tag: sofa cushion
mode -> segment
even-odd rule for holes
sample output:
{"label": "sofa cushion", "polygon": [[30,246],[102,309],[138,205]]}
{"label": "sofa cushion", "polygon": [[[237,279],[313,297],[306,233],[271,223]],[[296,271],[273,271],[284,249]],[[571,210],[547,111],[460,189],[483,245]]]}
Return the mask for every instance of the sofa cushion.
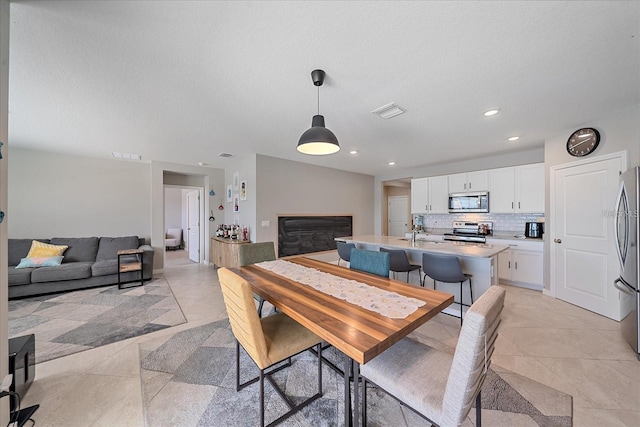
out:
{"label": "sofa cushion", "polygon": [[43,267],[32,270],[31,279],[32,283],[51,282],[56,281],[80,279],[91,277],[91,262],[75,262],[73,263],[64,263],[56,267]]}
{"label": "sofa cushion", "polygon": [[56,256],[62,256],[68,247],[69,246],[63,245],[57,245],[53,244],[45,243],[35,240],[33,240],[27,258],[49,257]]}
{"label": "sofa cushion", "polygon": [[[91,266],[92,276],[103,276],[113,274],[117,274],[118,270],[117,266],[118,262],[117,259],[110,259],[106,260],[97,261]],[[126,256],[122,256],[120,260],[121,264],[137,262],[138,258],[134,255],[128,255]]]}
{"label": "sofa cushion", "polygon": [[63,256],[52,256],[50,257],[29,257],[23,258],[19,264],[14,268],[18,269],[27,268],[48,267],[59,266],[64,258]]}
{"label": "sofa cushion", "polygon": [[99,239],[97,237],[79,238],[57,238],[53,237],[50,242],[55,245],[66,245],[70,247],[65,251],[64,256],[63,264],[74,262],[94,262],[96,259]]}
{"label": "sofa cushion", "polygon": [[117,251],[127,249],[137,249],[139,246],[139,241],[137,236],[126,236],[124,237],[118,237],[114,238],[110,237],[100,237],[98,252],[95,261],[112,260],[117,259]]}
{"label": "sofa cushion", "polygon": [[8,267],[8,285],[11,286],[26,285],[31,283],[31,274],[34,268],[17,269],[14,267]]}
{"label": "sofa cushion", "polygon": [[[15,266],[19,264],[22,258],[26,257],[32,245],[33,239],[8,239],[8,266]],[[38,239],[38,241],[45,243],[49,243],[49,239]]]}

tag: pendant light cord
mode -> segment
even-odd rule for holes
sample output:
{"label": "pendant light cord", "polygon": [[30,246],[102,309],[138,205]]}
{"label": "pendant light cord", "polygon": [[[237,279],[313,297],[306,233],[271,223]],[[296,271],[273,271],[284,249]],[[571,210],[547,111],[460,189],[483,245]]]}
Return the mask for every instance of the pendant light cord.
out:
{"label": "pendant light cord", "polygon": [[319,90],[320,86],[317,86],[317,107],[318,113],[317,113],[319,116]]}

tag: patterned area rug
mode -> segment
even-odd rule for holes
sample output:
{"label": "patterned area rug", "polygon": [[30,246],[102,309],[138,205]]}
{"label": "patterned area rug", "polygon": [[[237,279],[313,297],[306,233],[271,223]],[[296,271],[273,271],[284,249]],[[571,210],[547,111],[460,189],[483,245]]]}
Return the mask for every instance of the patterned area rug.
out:
{"label": "patterned area rug", "polygon": [[[235,392],[235,343],[227,319],[176,333],[172,338],[164,337],[140,344],[141,371],[145,424],[149,427],[173,425],[188,426],[238,426],[259,425],[258,384],[250,386],[239,392]],[[504,371],[496,372],[490,369],[483,387],[483,424],[494,426],[524,426],[567,427],[572,425],[572,397],[516,374]],[[279,425],[286,426],[343,426],[343,379],[325,365],[323,369],[323,396]],[[429,426],[429,423],[381,391],[371,387],[368,396],[368,426]],[[306,351],[293,359],[293,365],[275,374],[274,379],[294,401],[313,395],[317,384],[317,358]],[[274,420],[287,409],[283,402],[267,381],[265,381],[266,423]],[[241,381],[257,376],[258,370],[244,351],[241,356]],[[322,353],[333,361],[338,361],[338,353],[331,348]],[[468,419],[463,426],[473,426]],[[469,414],[475,418],[475,408]]]}
{"label": "patterned area rug", "polygon": [[31,334],[35,334],[36,344],[36,363],[42,362],[118,341],[152,332],[187,322],[173,294],[164,277],[159,276],[139,287],[119,290],[117,285],[9,301],[9,336],[13,337]]}

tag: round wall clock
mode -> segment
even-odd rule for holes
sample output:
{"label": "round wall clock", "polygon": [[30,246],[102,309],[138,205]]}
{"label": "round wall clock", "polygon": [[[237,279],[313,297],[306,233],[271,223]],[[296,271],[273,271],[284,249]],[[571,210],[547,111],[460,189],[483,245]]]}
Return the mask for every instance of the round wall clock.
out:
{"label": "round wall clock", "polygon": [[574,132],[567,141],[566,148],[568,153],[573,156],[580,157],[591,154],[597,147],[600,141],[600,134],[595,128],[581,128]]}

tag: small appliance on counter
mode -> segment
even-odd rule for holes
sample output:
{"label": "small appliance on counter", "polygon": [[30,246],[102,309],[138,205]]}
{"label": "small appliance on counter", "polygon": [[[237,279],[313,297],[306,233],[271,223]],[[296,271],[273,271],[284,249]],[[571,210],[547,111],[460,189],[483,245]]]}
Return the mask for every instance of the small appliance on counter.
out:
{"label": "small appliance on counter", "polygon": [[451,241],[458,241],[480,243],[486,243],[486,235],[492,235],[493,231],[493,222],[489,221],[478,222],[454,221],[452,233],[444,233],[444,240]]}
{"label": "small appliance on counter", "polygon": [[544,222],[525,222],[525,238],[542,238],[544,231]]}

